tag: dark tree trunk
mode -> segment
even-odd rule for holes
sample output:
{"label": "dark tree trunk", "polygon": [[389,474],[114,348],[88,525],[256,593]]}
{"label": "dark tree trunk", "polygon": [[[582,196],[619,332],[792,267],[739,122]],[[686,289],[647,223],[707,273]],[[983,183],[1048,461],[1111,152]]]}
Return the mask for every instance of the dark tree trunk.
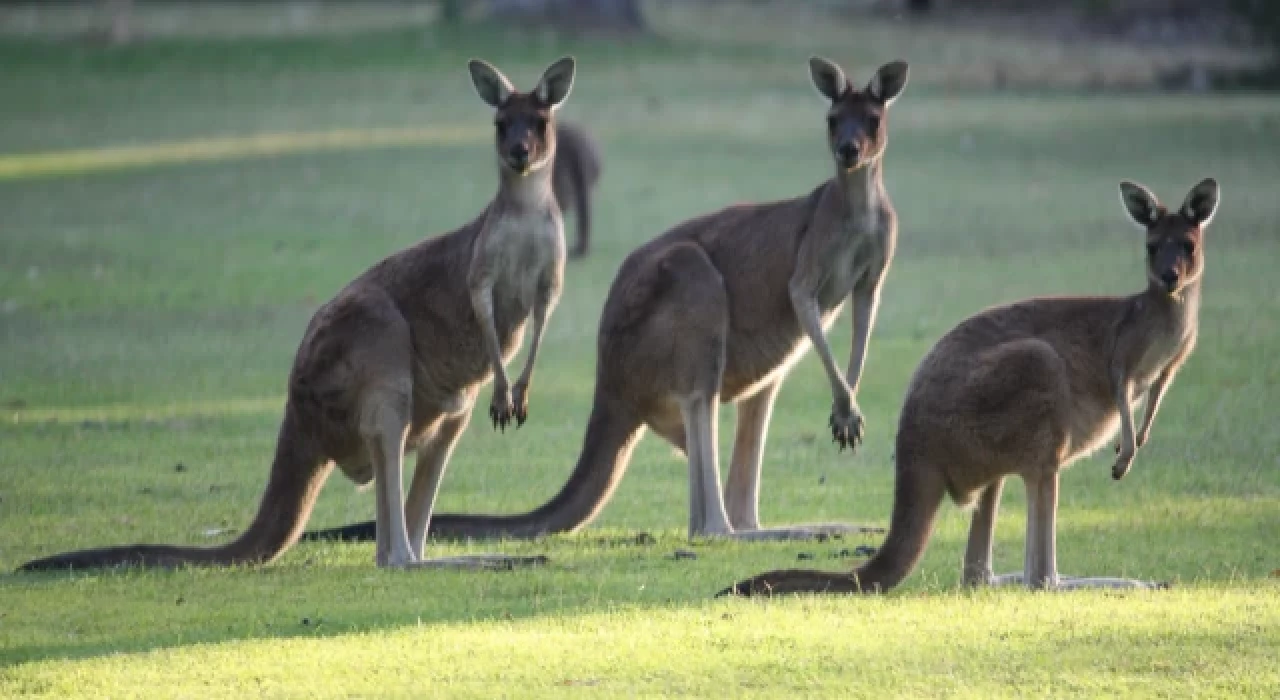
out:
{"label": "dark tree trunk", "polygon": [[593,30],[632,33],[645,31],[647,27],[640,6],[640,0],[489,0],[490,15],[493,19],[504,22],[534,22],[567,29],[582,30]]}

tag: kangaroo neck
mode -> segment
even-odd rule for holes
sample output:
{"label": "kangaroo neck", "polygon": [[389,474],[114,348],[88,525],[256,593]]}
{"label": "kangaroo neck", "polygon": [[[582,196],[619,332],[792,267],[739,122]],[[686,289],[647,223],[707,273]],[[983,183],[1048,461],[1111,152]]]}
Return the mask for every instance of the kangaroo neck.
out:
{"label": "kangaroo neck", "polygon": [[548,157],[538,168],[522,175],[499,162],[499,191],[496,199],[504,205],[520,210],[541,209],[553,200],[552,183],[552,157]]}
{"label": "kangaroo neck", "polygon": [[867,213],[877,209],[884,195],[881,160],[877,158],[866,164],[853,170],[838,169],[834,180],[835,190],[842,214],[847,218],[863,219]]}
{"label": "kangaroo neck", "polygon": [[1185,338],[1196,333],[1201,296],[1200,281],[1197,279],[1185,285],[1172,295],[1155,283],[1150,283],[1147,289],[1137,296],[1138,309],[1146,308],[1160,320],[1156,323],[1179,337]]}

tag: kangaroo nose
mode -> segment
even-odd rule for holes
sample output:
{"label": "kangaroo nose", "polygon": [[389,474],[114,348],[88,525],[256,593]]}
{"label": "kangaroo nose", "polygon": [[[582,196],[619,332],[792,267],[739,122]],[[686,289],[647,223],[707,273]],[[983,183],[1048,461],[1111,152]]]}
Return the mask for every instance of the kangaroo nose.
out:
{"label": "kangaroo nose", "polygon": [[522,163],[527,162],[529,155],[529,149],[526,145],[521,143],[513,146],[510,150],[510,155],[513,160]]}
{"label": "kangaroo nose", "polygon": [[859,150],[857,144],[853,142],[844,142],[837,149],[839,157],[847,163],[851,163],[856,161],[859,154]]}
{"label": "kangaroo nose", "polygon": [[1162,282],[1169,288],[1171,289],[1176,286],[1179,279],[1179,273],[1175,270],[1169,270],[1162,273],[1161,278]]}

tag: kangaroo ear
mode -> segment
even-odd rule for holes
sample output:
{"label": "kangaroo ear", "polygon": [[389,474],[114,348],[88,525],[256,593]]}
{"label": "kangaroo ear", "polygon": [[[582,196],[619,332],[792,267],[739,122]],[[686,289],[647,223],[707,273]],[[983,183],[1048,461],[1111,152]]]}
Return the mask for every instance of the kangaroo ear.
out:
{"label": "kangaroo ear", "polygon": [[907,84],[909,71],[908,64],[904,61],[899,60],[885,64],[880,68],[867,86],[868,93],[887,107],[901,94]]}
{"label": "kangaroo ear", "polygon": [[833,62],[818,56],[812,56],[809,60],[809,66],[812,82],[818,92],[830,101],[834,102],[844,95],[849,88],[848,82],[841,68]]}
{"label": "kangaroo ear", "polygon": [[473,84],[481,99],[494,108],[499,108],[514,91],[512,84],[502,73],[486,61],[479,59],[471,59],[468,64]]}
{"label": "kangaroo ear", "polygon": [[1187,218],[1201,227],[1207,226],[1213,218],[1219,203],[1220,189],[1218,182],[1213,178],[1206,178],[1192,188],[1185,200],[1180,211]]}
{"label": "kangaroo ear", "polygon": [[556,108],[567,98],[571,91],[576,70],[576,60],[571,56],[565,56],[555,62],[547,68],[534,90],[535,96],[541,101],[552,108]]}
{"label": "kangaroo ear", "polygon": [[1133,222],[1145,231],[1157,222],[1161,212],[1161,206],[1158,200],[1150,190],[1139,184],[1128,181],[1124,181],[1119,184],[1122,204],[1126,210]]}

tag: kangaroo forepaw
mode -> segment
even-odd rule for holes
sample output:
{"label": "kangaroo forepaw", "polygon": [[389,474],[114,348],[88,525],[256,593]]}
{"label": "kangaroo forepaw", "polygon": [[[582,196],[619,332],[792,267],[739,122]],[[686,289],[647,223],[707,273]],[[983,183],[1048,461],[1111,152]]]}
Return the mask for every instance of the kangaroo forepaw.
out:
{"label": "kangaroo forepaw", "polygon": [[853,450],[862,443],[865,421],[855,408],[846,412],[838,408],[832,411],[829,421],[829,425],[832,431],[833,441],[838,444],[841,452],[846,448]]}
{"label": "kangaroo forepaw", "polygon": [[510,392],[495,389],[489,412],[495,430],[500,430],[505,434],[505,429],[513,420],[515,411]]}
{"label": "kangaroo forepaw", "polygon": [[528,418],[528,385],[518,381],[514,388],[513,395],[513,415],[517,428],[521,427]]}

